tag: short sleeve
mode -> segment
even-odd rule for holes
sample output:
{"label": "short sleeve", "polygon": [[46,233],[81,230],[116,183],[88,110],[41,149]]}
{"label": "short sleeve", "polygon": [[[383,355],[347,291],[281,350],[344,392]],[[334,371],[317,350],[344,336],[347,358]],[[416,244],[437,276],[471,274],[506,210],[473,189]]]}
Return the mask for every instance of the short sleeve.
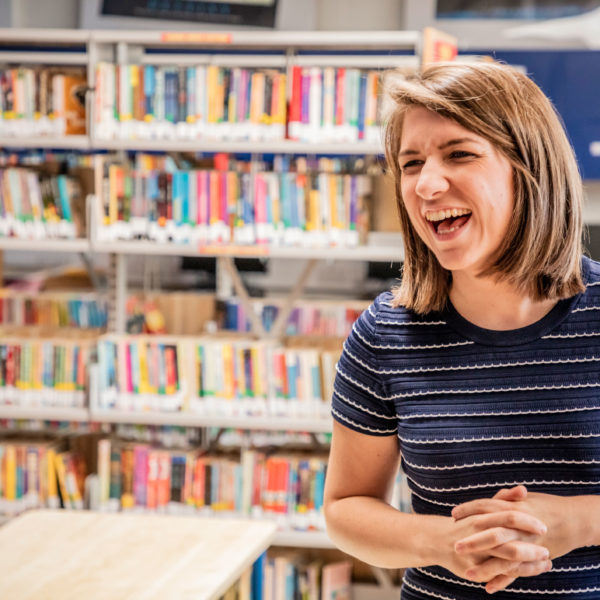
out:
{"label": "short sleeve", "polygon": [[383,374],[378,366],[376,324],[378,309],[382,298],[380,295],[361,315],[355,323],[351,332],[345,342],[341,356],[337,365],[332,402],[332,417],[345,426],[358,432],[378,436],[393,435],[397,433],[397,420],[394,402],[386,398]]}

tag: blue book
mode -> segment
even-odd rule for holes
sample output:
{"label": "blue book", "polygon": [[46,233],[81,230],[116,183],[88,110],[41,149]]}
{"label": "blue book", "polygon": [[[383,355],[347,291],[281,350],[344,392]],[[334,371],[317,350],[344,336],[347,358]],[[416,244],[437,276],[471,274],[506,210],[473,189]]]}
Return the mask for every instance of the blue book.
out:
{"label": "blue book", "polygon": [[325,475],[325,465],[322,463],[315,475],[315,492],[314,505],[317,512],[321,511],[323,504],[324,493]]}
{"label": "blue book", "polygon": [[148,115],[154,116],[154,97],[156,89],[155,72],[155,67],[151,65],[146,65],[144,68],[144,86],[145,108],[145,113]]}
{"label": "blue book", "polygon": [[189,213],[190,215],[189,206],[189,171],[180,171],[180,184],[179,191],[182,201],[182,206],[181,223],[189,223]]}
{"label": "blue book", "polygon": [[196,67],[188,67],[186,71],[186,86],[187,113],[188,117],[196,117]]}
{"label": "blue book", "polygon": [[174,123],[176,121],[178,110],[177,85],[177,72],[172,69],[165,69],[164,73],[165,87],[164,93],[165,95],[164,99],[165,109],[165,120]]}
{"label": "blue book", "polygon": [[254,563],[252,567],[251,584],[251,600],[262,600],[264,592],[264,570],[266,559],[266,552],[264,552]]}
{"label": "blue book", "polygon": [[321,382],[320,371],[318,364],[311,367],[312,384],[313,394],[313,398],[325,400],[329,401],[331,399],[326,399],[322,398]]}
{"label": "blue book", "polygon": [[364,139],[365,125],[366,94],[367,88],[367,75],[363,71],[360,75],[359,93],[359,97],[358,102],[359,102],[358,111],[358,137],[360,140]]}
{"label": "blue book", "polygon": [[56,179],[59,194],[59,198],[62,214],[63,219],[69,222],[72,220],[71,213],[70,201],[68,189],[67,178],[65,175],[58,175]]}
{"label": "blue book", "polygon": [[182,190],[181,171],[174,171],[172,178],[171,196],[172,206],[172,211],[173,221],[178,225],[182,224],[182,212],[183,205]]}
{"label": "blue book", "polygon": [[286,359],[286,364],[288,383],[288,399],[297,399],[297,366],[295,360],[293,364],[288,364]]}

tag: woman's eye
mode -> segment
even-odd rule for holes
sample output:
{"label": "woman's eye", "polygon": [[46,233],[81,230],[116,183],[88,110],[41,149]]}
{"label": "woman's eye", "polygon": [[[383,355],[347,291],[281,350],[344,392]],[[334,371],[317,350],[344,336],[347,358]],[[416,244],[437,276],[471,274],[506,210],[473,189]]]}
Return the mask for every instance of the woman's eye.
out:
{"label": "woman's eye", "polygon": [[473,153],[462,150],[455,150],[450,154],[450,158],[454,158],[458,159],[462,158],[473,157],[474,155]]}
{"label": "woman's eye", "polygon": [[404,171],[413,167],[419,166],[423,162],[420,160],[415,159],[407,162],[402,165],[401,170]]}

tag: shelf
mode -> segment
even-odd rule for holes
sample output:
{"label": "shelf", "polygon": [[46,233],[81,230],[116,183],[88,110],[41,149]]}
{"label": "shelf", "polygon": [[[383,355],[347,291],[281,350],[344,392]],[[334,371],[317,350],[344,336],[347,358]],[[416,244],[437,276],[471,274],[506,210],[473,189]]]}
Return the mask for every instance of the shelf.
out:
{"label": "shelf", "polygon": [[86,30],[72,29],[36,28],[0,28],[0,39],[2,43],[21,43],[63,45],[86,44],[90,39],[90,32]]}
{"label": "shelf", "polygon": [[[83,52],[44,52],[43,57],[43,63],[51,65],[87,65],[89,61],[87,54]],[[16,51],[3,51],[0,45],[0,63],[27,64],[40,64],[40,52]]]}
{"label": "shelf", "polygon": [[166,425],[196,427],[214,427],[240,429],[283,431],[296,431],[316,433],[331,432],[332,428],[332,419],[318,419],[275,417],[256,417],[242,416],[238,417],[210,416],[204,416],[186,412],[160,413],[111,410],[92,410],[88,415],[89,419],[96,422],[115,423],[131,423],[151,425]]}
{"label": "shelf", "polygon": [[97,30],[90,32],[91,40],[97,43],[123,43],[150,46],[155,45],[179,47],[252,47],[253,49],[266,48],[272,49],[277,48],[286,49],[292,47],[312,48],[365,49],[414,48],[421,43],[421,31],[269,31],[267,35],[261,31],[144,31],[105,31]]}
{"label": "shelf", "polygon": [[274,546],[284,546],[300,548],[317,548],[332,549],[336,547],[328,537],[326,532],[318,531],[278,531],[271,545]]}
{"label": "shelf", "polygon": [[0,250],[30,251],[33,252],[60,252],[85,253],[90,252],[90,244],[88,240],[84,238],[74,239],[58,239],[26,240],[15,238],[0,238]]}
{"label": "shelf", "polygon": [[85,422],[89,421],[89,411],[84,408],[79,409],[75,408],[45,407],[27,407],[0,405],[0,418],[5,419],[27,419],[57,421],[72,421]]}
{"label": "shelf", "polygon": [[315,259],[386,262],[398,262],[402,260],[403,252],[400,236],[396,236],[397,245],[368,245],[351,248],[338,247],[318,248],[256,246],[234,246],[230,245],[194,246],[190,244],[165,244],[149,241],[132,241],[94,242],[92,246],[94,252],[133,255],[195,256],[226,256],[250,258]]}
{"label": "shelf", "polygon": [[[85,135],[72,135],[70,136],[62,136],[58,137],[48,136],[26,137],[8,137],[6,136],[0,137],[0,148],[18,149],[23,148],[58,149],[68,149],[87,150],[91,149],[90,138]],[[0,60],[2,55],[0,53]]]}
{"label": "shelf", "polygon": [[143,151],[184,152],[216,152],[250,154],[313,154],[336,155],[382,155],[384,151],[383,143],[358,142],[338,143],[312,143],[289,140],[271,141],[243,141],[197,140],[110,140],[94,139],[91,143],[92,149]]}

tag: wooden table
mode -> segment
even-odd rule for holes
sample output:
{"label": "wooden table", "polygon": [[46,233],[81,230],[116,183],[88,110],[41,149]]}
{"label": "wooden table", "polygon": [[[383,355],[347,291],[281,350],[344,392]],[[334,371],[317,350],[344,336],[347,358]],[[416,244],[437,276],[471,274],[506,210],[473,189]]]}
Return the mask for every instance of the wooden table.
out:
{"label": "wooden table", "polygon": [[0,598],[8,600],[213,600],[220,597],[269,545],[277,529],[273,523],[246,520],[156,515],[96,513],[88,511],[38,510],[25,513],[0,528]]}

